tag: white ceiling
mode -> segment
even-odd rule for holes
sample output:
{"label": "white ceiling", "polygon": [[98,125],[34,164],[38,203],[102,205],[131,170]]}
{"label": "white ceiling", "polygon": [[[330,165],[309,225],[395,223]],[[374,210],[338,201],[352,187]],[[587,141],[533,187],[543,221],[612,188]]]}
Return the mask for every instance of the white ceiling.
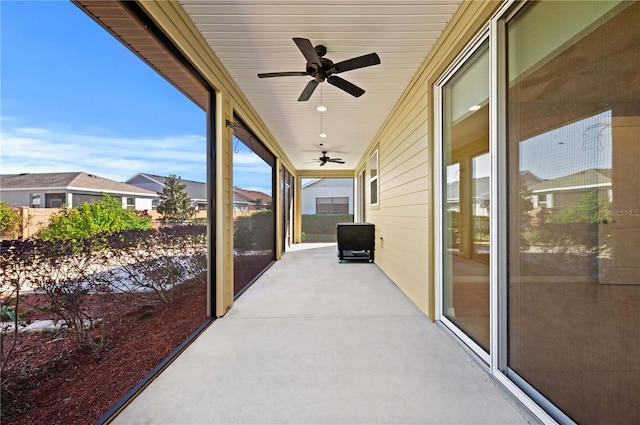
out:
{"label": "white ceiling", "polygon": [[[267,126],[298,170],[318,170],[320,165],[312,160],[321,156],[321,150],[327,150],[330,157],[339,157],[347,161],[344,165],[328,163],[323,169],[353,169],[460,5],[461,0],[401,0],[396,2],[377,0],[277,0],[225,0],[178,0],[184,9]],[[292,71],[305,71],[306,60],[293,41],[293,37],[308,38],[314,45],[323,44],[328,49],[325,57],[337,62],[374,52],[380,56],[381,64],[341,73],[341,77],[366,90],[366,94],[356,98],[325,82],[321,83],[308,102],[297,102],[299,95],[312,78],[307,75],[258,79],[257,73]],[[316,110],[322,99],[329,111],[321,113]],[[320,139],[321,120],[326,139]]]}

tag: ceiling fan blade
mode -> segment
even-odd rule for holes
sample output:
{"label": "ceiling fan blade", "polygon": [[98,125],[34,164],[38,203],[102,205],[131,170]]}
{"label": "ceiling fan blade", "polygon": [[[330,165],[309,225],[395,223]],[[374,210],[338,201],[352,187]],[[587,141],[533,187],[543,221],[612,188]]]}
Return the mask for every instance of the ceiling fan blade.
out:
{"label": "ceiling fan blade", "polygon": [[375,53],[370,53],[372,54],[365,55],[347,60],[334,64],[335,69],[334,73],[339,73],[355,69],[376,65],[381,63],[379,56]]}
{"label": "ceiling fan blade", "polygon": [[305,101],[309,100],[309,99],[318,85],[319,84],[315,79],[310,81],[309,82],[305,88],[298,99],[298,101]]}
{"label": "ceiling fan blade", "polygon": [[327,78],[327,82],[345,91],[355,97],[359,97],[365,93],[365,91],[359,87],[337,76],[332,75]]}
{"label": "ceiling fan blade", "polygon": [[346,162],[340,158],[331,158],[327,160],[329,161],[327,162],[331,162],[343,164]]}
{"label": "ceiling fan blade", "polygon": [[277,77],[286,76],[304,76],[309,75],[305,72],[277,72],[273,73],[262,73],[258,74],[258,77],[261,78]]}
{"label": "ceiling fan blade", "polygon": [[308,63],[312,63],[317,64],[321,67],[321,61],[316,52],[310,40],[303,38],[293,38],[293,40],[296,44],[306,59]]}

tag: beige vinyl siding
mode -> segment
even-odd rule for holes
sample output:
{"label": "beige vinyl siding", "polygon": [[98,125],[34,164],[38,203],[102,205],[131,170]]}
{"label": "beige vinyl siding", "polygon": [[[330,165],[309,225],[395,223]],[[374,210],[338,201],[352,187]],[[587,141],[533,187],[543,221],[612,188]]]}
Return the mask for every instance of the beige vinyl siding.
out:
{"label": "beige vinyl siding", "polygon": [[[430,120],[434,114],[432,102],[433,94],[432,88],[433,84],[454,58],[483,26],[501,3],[497,2],[465,2],[460,8],[438,43],[407,88],[394,109],[360,160],[357,170],[367,165],[368,158],[377,148],[379,160],[379,179],[380,195],[379,204],[373,208],[366,206],[367,221],[376,225],[376,263],[417,306],[433,320],[435,311],[434,296],[433,213],[434,209],[433,190],[433,124]],[[370,199],[370,192],[365,195]]]}

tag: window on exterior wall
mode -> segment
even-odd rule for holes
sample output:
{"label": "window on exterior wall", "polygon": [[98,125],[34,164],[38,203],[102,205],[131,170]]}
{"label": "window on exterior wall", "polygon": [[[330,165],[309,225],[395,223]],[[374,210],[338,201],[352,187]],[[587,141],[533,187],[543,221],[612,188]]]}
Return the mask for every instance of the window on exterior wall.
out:
{"label": "window on exterior wall", "polygon": [[349,214],[349,197],[320,197],[316,199],[316,214]]}
{"label": "window on exterior wall", "polygon": [[57,193],[59,194],[45,194],[45,199],[46,207],[49,208],[60,208],[64,205],[66,198],[65,194],[61,194]]}
{"label": "window on exterior wall", "polygon": [[130,210],[135,210],[135,198],[131,197],[127,197],[126,200],[126,208]]}
{"label": "window on exterior wall", "polygon": [[363,169],[358,173],[357,182],[357,222],[366,222],[365,211],[365,207],[366,203],[365,198],[365,189],[366,185],[365,180],[365,169]]}
{"label": "window on exterior wall", "polygon": [[282,251],[284,252],[293,242],[293,232],[294,228],[293,223],[294,213],[293,215],[294,197],[294,177],[287,169],[283,168],[281,171],[280,181],[281,187],[282,207],[281,218],[283,231],[281,236],[282,238]]}
{"label": "window on exterior wall", "polygon": [[370,156],[369,167],[369,175],[370,197],[370,206],[377,206],[379,202],[379,184],[378,161],[378,152],[377,150]]}
{"label": "window on exterior wall", "polygon": [[41,195],[39,194],[31,194],[30,196],[31,200],[30,205],[31,203],[31,208],[37,208],[41,207]]}

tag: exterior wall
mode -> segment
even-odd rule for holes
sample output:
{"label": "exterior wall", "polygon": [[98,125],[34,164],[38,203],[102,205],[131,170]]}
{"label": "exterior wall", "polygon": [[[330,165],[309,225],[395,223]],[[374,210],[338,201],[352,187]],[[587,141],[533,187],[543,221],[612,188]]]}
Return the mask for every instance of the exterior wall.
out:
{"label": "exterior wall", "polygon": [[128,181],[127,183],[138,187],[156,192],[162,192],[163,186],[156,182],[150,180],[141,176],[137,176],[137,178],[133,180]]}
{"label": "exterior wall", "polygon": [[[35,208],[47,208],[46,203],[46,194],[59,193],[65,193],[60,191],[35,192],[31,191],[12,191],[6,192],[0,190],[0,200],[9,202],[12,206],[31,208],[31,194],[40,194],[40,205]],[[152,210],[152,198],[135,198],[135,208],[137,211]],[[66,203],[69,205],[74,205],[73,203],[74,197],[72,193],[66,193]],[[122,208],[127,209],[126,196],[118,195],[111,195],[123,198],[122,199]],[[91,196],[100,195],[96,193],[95,195],[88,195]]]}
{"label": "exterior wall", "polygon": [[139,198],[135,198],[135,210],[140,211],[146,211],[144,210],[151,211],[152,209],[152,199]]}
{"label": "exterior wall", "polygon": [[[24,207],[30,206],[30,192],[7,192],[0,190],[0,201],[5,201],[14,206],[19,207],[26,206]],[[41,197],[41,203],[44,204],[44,193]]]}
{"label": "exterior wall", "polygon": [[[459,9],[445,32],[396,105],[393,111],[361,159],[356,171],[366,167],[365,185],[366,221],[374,224],[376,233],[375,262],[414,303],[433,320],[435,315],[433,252],[434,247],[433,218],[433,123],[430,118],[434,115],[432,86],[462,49],[485,24],[501,3],[497,2],[465,2]],[[371,197],[369,185],[369,157],[378,149],[379,201],[377,206],[372,207],[368,204]]]}

